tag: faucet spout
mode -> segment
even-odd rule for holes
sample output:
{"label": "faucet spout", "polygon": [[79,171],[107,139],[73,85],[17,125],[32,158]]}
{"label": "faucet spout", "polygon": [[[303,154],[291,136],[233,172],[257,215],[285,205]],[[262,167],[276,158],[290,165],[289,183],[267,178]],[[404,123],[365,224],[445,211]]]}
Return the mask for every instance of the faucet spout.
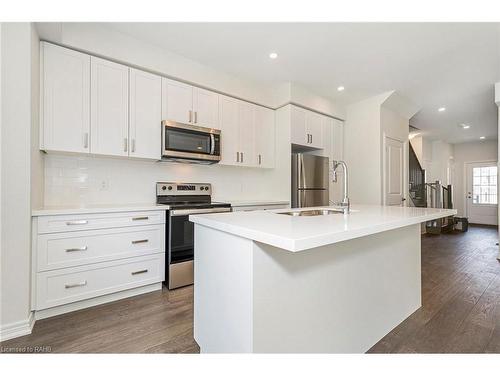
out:
{"label": "faucet spout", "polygon": [[344,173],[343,201],[338,204],[343,208],[344,214],[348,214],[350,211],[350,203],[348,195],[348,171],[347,164],[343,161],[333,161],[333,169],[334,181],[336,181],[336,175],[338,166],[342,166]]}

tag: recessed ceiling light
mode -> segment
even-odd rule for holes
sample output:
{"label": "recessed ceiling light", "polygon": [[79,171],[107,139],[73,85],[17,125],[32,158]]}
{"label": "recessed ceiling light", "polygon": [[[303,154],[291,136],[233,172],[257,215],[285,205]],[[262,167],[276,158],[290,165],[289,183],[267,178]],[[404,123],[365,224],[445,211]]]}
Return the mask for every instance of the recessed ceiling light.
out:
{"label": "recessed ceiling light", "polygon": [[485,136],[480,136],[479,138],[480,140],[484,140],[485,138]]}
{"label": "recessed ceiling light", "polygon": [[470,125],[463,123],[459,124],[459,126],[463,129],[469,129],[470,127]]}
{"label": "recessed ceiling light", "polygon": [[269,58],[272,59],[276,59],[278,56],[279,55],[275,52],[273,52],[269,54]]}
{"label": "recessed ceiling light", "polygon": [[445,107],[442,107],[438,108],[439,113],[440,112],[442,112],[446,111],[446,108]]}
{"label": "recessed ceiling light", "polygon": [[339,86],[338,88],[337,86],[337,91],[341,92],[345,90],[345,87],[343,86]]}

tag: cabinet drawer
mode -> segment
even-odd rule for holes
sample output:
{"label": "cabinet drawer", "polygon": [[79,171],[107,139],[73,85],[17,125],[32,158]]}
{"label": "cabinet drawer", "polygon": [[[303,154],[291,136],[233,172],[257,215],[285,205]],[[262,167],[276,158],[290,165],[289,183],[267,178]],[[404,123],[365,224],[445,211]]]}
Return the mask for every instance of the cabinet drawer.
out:
{"label": "cabinet drawer", "polygon": [[165,227],[163,223],[156,225],[106,229],[60,233],[42,234],[37,237],[37,271],[44,271],[119,259],[152,254],[165,251]]}
{"label": "cabinet drawer", "polygon": [[42,216],[38,217],[38,234],[49,233],[64,232],[119,227],[143,225],[160,224],[165,223],[165,211],[161,210],[159,211],[120,212],[114,213],[66,215]]}
{"label": "cabinet drawer", "polygon": [[165,258],[163,254],[154,255],[101,263],[94,265],[67,268],[58,270],[37,273],[36,304],[36,309],[39,310],[91,298],[120,291],[163,281],[164,277]]}

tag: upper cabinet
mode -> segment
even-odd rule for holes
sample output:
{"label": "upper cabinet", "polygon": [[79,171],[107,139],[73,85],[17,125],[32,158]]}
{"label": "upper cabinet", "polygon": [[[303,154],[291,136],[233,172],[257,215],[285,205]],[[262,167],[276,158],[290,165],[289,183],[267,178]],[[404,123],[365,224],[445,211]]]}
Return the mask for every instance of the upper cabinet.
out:
{"label": "upper cabinet", "polygon": [[161,131],[162,109],[161,110],[162,86],[161,77],[156,75],[139,70],[130,68],[130,112],[129,119],[130,125],[129,136],[129,156],[144,159],[161,159]]}
{"label": "upper cabinet", "polygon": [[91,61],[90,56],[68,49],[42,42],[41,47],[41,59],[42,69],[41,74],[42,112],[41,148],[47,150],[70,152],[89,153],[90,135],[90,69]]}
{"label": "upper cabinet", "polygon": [[320,149],[323,148],[323,119],[325,116],[319,114],[296,106],[291,106],[291,142],[297,145]]}
{"label": "upper cabinet", "polygon": [[236,99],[220,95],[219,104],[220,126],[222,134],[221,142],[222,146],[221,151],[222,157],[221,164],[228,165],[267,168],[274,168],[275,162],[275,131],[274,110],[269,109]]}
{"label": "upper cabinet", "polygon": [[219,96],[217,93],[172,80],[164,78],[162,80],[162,114],[163,120],[170,120],[195,125],[212,128],[218,128],[219,120]]}
{"label": "upper cabinet", "polygon": [[95,57],[91,57],[91,132],[90,153],[97,154],[119,156],[128,156],[128,144],[129,78],[129,68],[126,66]]}

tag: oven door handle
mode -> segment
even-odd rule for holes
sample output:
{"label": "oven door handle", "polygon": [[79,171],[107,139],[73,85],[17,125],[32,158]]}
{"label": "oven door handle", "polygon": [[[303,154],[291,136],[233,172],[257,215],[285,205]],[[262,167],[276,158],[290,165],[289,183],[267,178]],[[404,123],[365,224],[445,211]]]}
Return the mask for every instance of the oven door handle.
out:
{"label": "oven door handle", "polygon": [[214,155],[215,151],[215,138],[214,134],[210,134],[210,139],[211,145],[210,154],[213,155]]}
{"label": "oven door handle", "polygon": [[178,216],[183,216],[201,214],[218,213],[231,212],[231,208],[229,207],[225,207],[223,208],[218,208],[196,209],[189,209],[171,210],[169,215],[173,217]]}

